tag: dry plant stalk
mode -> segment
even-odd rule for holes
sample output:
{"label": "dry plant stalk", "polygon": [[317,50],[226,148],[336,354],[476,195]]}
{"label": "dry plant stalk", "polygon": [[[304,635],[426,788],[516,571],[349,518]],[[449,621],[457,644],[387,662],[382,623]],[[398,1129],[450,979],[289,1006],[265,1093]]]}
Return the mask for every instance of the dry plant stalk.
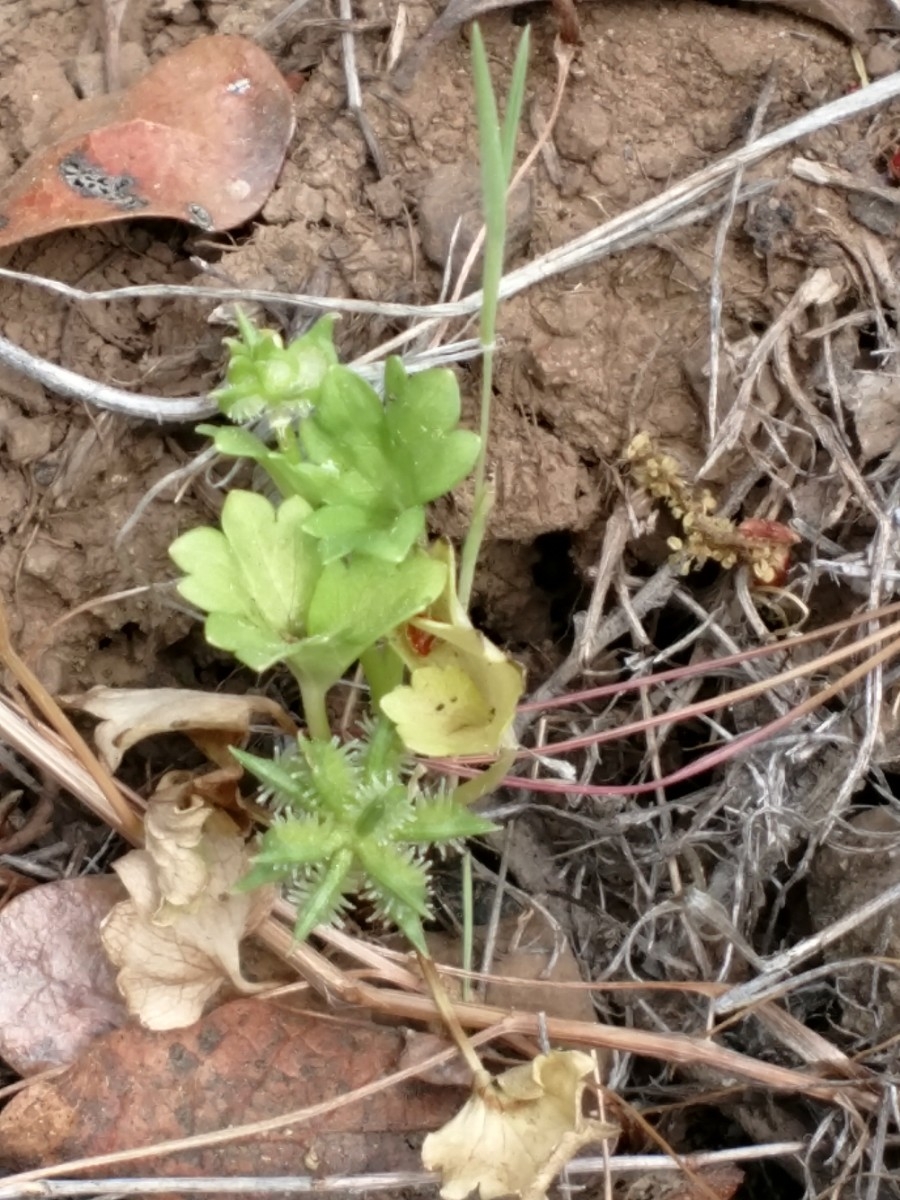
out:
{"label": "dry plant stalk", "polygon": [[[555,1042],[586,1047],[605,1047],[673,1062],[701,1064],[779,1090],[795,1091],[835,1102],[850,1101],[869,1109],[875,1102],[867,1071],[854,1071],[860,1084],[851,1090],[814,1075],[758,1061],[702,1038],[553,1018],[542,1021],[537,1013],[518,1013],[512,1018],[506,1011],[487,1005],[458,1003],[455,1007],[461,1026],[467,1030],[483,1030],[501,1027],[504,1035],[515,1033],[537,1038],[545,1033]],[[268,918],[256,935],[323,994],[398,1019],[432,1021],[440,1016],[431,996],[375,986],[346,973],[308,943],[296,943],[289,929],[273,916]],[[19,746],[25,746],[46,771],[58,779],[100,817],[110,823],[113,816],[109,802],[82,765],[70,753],[47,738],[39,726],[27,726],[4,702],[0,702],[4,738]],[[369,971],[376,965],[369,960]],[[23,725],[29,737],[23,737]]]}
{"label": "dry plant stalk", "polygon": [[682,469],[674,457],[659,450],[646,432],[640,432],[633,439],[626,451],[633,479],[654,498],[665,503],[672,515],[681,522],[685,537],[671,536],[667,543],[673,551],[673,564],[684,575],[712,560],[727,569],[743,563],[749,567],[755,580],[762,584],[776,584],[781,581],[788,565],[790,545],[801,541],[796,534],[776,522],[749,521],[737,526],[730,518],[714,515],[719,504],[707,488],[689,484],[684,478]]}

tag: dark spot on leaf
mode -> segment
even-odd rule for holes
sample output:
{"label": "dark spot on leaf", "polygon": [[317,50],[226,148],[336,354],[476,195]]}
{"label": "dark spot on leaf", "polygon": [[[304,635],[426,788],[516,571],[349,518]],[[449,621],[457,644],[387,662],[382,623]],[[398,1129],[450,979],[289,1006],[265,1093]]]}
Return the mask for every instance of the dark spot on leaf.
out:
{"label": "dark spot on leaf", "polygon": [[73,151],[60,161],[58,170],[63,182],[81,196],[101,200],[111,204],[122,211],[132,211],[147,207],[148,201],[134,192],[136,181],[133,176],[108,174],[100,164],[92,163],[81,151]]}
{"label": "dark spot on leaf", "polygon": [[199,1065],[200,1059],[180,1042],[176,1042],[169,1047],[168,1056],[170,1064],[173,1070],[180,1073],[187,1073],[196,1069]]}
{"label": "dark spot on leaf", "polygon": [[225,1036],[223,1031],[211,1024],[207,1024],[201,1028],[198,1038],[198,1047],[201,1052],[205,1054],[212,1053],[221,1043]]}
{"label": "dark spot on leaf", "polygon": [[195,1132],[195,1117],[193,1107],[188,1102],[177,1106],[174,1111],[174,1115],[183,1136],[189,1136]]}

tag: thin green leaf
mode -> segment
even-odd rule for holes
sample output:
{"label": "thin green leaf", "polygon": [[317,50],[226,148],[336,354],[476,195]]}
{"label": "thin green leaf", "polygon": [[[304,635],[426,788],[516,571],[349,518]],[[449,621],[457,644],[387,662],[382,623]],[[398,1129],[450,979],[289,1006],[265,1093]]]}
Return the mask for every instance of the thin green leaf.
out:
{"label": "thin green leaf", "polygon": [[267,788],[278,794],[278,798],[283,801],[291,801],[302,796],[304,791],[303,774],[304,761],[294,756],[284,756],[279,759],[270,759],[248,753],[232,746],[230,752],[237,762]]}
{"label": "thin green leaf", "polygon": [[339,912],[353,861],[353,852],[348,849],[340,850],[331,860],[326,870],[317,881],[309,893],[299,912],[294,932],[297,940],[305,940],[317,925],[331,923]]}
{"label": "thin green leaf", "polygon": [[498,827],[488,820],[457,803],[450,797],[440,797],[427,801],[421,801],[416,805],[414,818],[403,827],[403,841],[426,845],[440,844],[496,832]]}
{"label": "thin green leaf", "polygon": [[512,177],[517,136],[523,108],[530,44],[530,25],[526,25],[520,38],[512,73],[501,131],[501,143],[503,158],[504,176],[508,187]]}
{"label": "thin green leaf", "polygon": [[320,863],[329,859],[341,849],[341,837],[338,831],[312,818],[278,821],[265,832],[259,851],[254,857],[254,863],[264,866],[287,867],[300,867]]}

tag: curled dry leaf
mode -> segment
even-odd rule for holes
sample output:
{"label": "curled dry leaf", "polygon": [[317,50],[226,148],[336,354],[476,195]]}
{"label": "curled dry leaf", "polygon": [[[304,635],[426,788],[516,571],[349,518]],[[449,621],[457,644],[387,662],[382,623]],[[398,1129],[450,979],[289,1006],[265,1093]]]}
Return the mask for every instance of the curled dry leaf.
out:
{"label": "curled dry leaf", "polygon": [[[141,740],[158,734],[178,732],[187,734],[220,765],[235,766],[225,747],[246,737],[253,719],[260,717],[271,720],[286,732],[296,734],[296,728],[281,706],[265,697],[250,695],[232,695],[173,688],[143,689],[119,689],[96,686],[82,696],[64,697],[62,702],[69,708],[88,713],[102,720],[94,734],[101,760],[115,773],[126,751]],[[216,738],[209,735],[221,735],[218,746]]]}
{"label": "curled dry leaf", "polygon": [[146,819],[147,849],[132,851],[113,865],[130,898],[117,905],[105,920],[100,934],[110,960],[119,968],[117,982],[129,1011],[151,1030],[173,1029],[193,1024],[226,981],[239,991],[247,994],[269,985],[252,983],[242,976],[238,944],[266,917],[272,902],[272,891],[263,887],[250,894],[234,893],[232,888],[248,871],[249,857],[237,825],[224,813],[189,798],[186,788],[180,795],[169,790],[150,802]]}
{"label": "curled dry leaf", "polygon": [[584,1118],[581,1108],[586,1079],[594,1071],[594,1059],[579,1051],[554,1051],[508,1071],[476,1090],[456,1116],[441,1129],[425,1138],[422,1155],[425,1168],[442,1172],[441,1196],[446,1200],[462,1200],[475,1190],[483,1200],[512,1195],[537,1200],[549,1185],[548,1166],[555,1175],[582,1146],[612,1137],[619,1131],[613,1126]]}
{"label": "curled dry leaf", "polygon": [[94,1038],[125,1023],[127,1014],[115,986],[114,973],[103,952],[98,930],[100,922],[123,895],[122,884],[112,876],[95,876],[49,883],[32,889],[13,899],[0,914],[0,1057],[23,1076],[72,1062]]}
{"label": "curled dry leaf", "polygon": [[190,793],[190,782],[182,781],[181,772],[163,778],[145,817],[145,851],[154,864],[161,901],[160,910],[183,908],[202,898],[212,887],[212,869],[219,862],[227,872],[230,868],[229,859],[235,858],[234,867],[238,869],[243,858],[243,842],[227,817],[223,823],[214,821],[215,810]]}
{"label": "curled dry leaf", "polygon": [[290,88],[265,52],[248,40],[231,36],[199,38],[157,62],[137,83],[125,91],[82,103],[56,123],[53,142],[31,156],[0,193],[0,247],[60,229],[109,222],[135,216],[176,218],[208,231],[230,229],[248,220],[262,207],[277,179],[295,125]]}

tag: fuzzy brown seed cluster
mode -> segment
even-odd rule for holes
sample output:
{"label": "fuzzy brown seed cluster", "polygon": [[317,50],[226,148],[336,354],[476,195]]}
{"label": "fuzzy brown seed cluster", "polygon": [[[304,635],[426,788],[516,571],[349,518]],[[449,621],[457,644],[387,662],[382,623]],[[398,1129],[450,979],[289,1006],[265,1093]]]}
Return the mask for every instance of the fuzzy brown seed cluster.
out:
{"label": "fuzzy brown seed cluster", "polygon": [[717,502],[708,489],[692,485],[684,479],[681,466],[674,458],[655,447],[648,433],[640,431],[625,450],[633,480],[654,498],[663,502],[682,526],[683,536],[671,536],[667,542],[673,553],[672,561],[683,575],[711,560],[729,569],[741,562],[749,566],[757,583],[772,585],[782,584],[789,562],[790,546],[799,540],[793,532],[776,522],[749,520],[739,526],[729,519],[715,514]]}

